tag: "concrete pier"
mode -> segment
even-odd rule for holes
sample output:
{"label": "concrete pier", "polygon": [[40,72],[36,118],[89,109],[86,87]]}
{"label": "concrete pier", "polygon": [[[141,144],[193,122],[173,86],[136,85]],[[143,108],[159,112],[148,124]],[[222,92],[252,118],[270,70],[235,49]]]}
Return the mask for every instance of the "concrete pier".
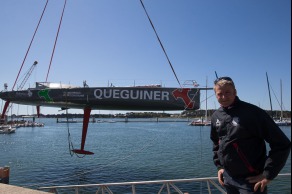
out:
{"label": "concrete pier", "polygon": [[41,191],[29,189],[21,187],[11,185],[7,184],[0,183],[0,193],[3,194],[50,194],[47,192]]}

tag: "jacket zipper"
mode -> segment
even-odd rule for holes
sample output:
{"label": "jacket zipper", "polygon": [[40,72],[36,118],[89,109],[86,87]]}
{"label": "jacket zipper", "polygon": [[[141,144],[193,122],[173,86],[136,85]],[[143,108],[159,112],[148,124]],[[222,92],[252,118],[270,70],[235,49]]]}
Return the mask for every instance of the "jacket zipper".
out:
{"label": "jacket zipper", "polygon": [[238,144],[237,143],[233,143],[233,146],[236,150],[239,156],[249,171],[249,172],[254,173],[258,173],[258,171],[254,169],[247,159],[243,153],[239,148]]}

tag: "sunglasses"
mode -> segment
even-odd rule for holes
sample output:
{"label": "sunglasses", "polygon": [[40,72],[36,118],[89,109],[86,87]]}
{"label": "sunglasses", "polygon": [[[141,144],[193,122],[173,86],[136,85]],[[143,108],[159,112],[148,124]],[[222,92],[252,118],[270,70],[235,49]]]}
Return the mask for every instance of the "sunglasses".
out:
{"label": "sunglasses", "polygon": [[233,80],[229,77],[220,77],[218,78],[214,81],[215,86],[219,81],[224,80],[233,82]]}

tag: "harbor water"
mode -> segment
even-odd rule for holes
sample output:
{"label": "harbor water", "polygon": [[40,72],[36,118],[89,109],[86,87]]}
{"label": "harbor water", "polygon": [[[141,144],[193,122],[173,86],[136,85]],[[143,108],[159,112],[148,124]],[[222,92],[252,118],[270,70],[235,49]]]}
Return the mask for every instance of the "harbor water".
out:
{"label": "harbor water", "polygon": [[[212,143],[210,139],[210,126],[189,126],[187,121],[180,122],[176,119],[170,120],[173,122],[146,122],[150,120],[145,118],[145,122],[133,122],[136,120],[129,120],[129,122],[107,122],[89,123],[85,146],[85,150],[94,152],[94,155],[82,156],[72,155],[71,148],[80,149],[82,129],[82,123],[57,123],[55,119],[40,118],[37,122],[44,123],[44,127],[23,127],[17,128],[14,134],[0,134],[0,166],[10,166],[10,178],[9,184],[36,189],[40,187],[62,185],[90,184],[120,182],[139,181],[182,179],[217,176],[217,171],[212,160]],[[269,187],[269,193],[278,194],[291,194],[291,176],[274,180]],[[195,193],[207,193],[207,184],[203,183],[188,183],[180,187],[184,192]],[[136,193],[158,193],[159,188],[147,185],[136,187]],[[121,186],[110,188],[115,193],[132,193],[130,188]],[[288,160],[281,173],[291,173],[291,155]],[[280,128],[291,140],[291,126],[284,126]],[[97,188],[82,189],[80,193],[95,193]],[[59,193],[74,193],[74,190],[64,190]],[[213,193],[220,193],[214,189]]]}

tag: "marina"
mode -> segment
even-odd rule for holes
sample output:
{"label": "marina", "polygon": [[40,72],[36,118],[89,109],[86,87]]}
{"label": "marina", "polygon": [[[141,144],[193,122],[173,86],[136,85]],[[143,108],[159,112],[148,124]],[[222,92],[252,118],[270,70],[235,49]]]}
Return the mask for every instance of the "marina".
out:
{"label": "marina", "polygon": [[[114,193],[132,193],[132,182],[136,182],[135,191],[142,194],[157,193],[163,185],[162,180],[187,180],[181,183],[174,183],[182,192],[197,193],[208,193],[208,186],[206,181],[192,181],[201,178],[215,177],[217,172],[212,160],[212,144],[210,140],[210,126],[188,126],[186,122],[147,122],[143,122],[89,123],[89,128],[86,146],[96,154],[87,156],[73,154],[68,148],[68,144],[72,143],[75,148],[79,146],[81,136],[80,131],[81,123],[56,124],[56,119],[48,119],[42,118],[36,121],[46,124],[41,128],[31,128],[27,127],[17,128],[15,134],[0,135],[0,146],[2,150],[0,154],[0,166],[10,165],[10,184],[26,188],[44,191],[49,191],[49,187],[57,187],[58,193],[75,193],[75,186],[79,188],[79,193],[94,193],[99,189],[99,185],[107,186]],[[270,194],[291,193],[291,175],[278,177],[269,187]],[[281,174],[291,173],[291,155]],[[284,133],[291,139],[291,126],[280,126]],[[222,193],[211,183],[210,188],[213,194]],[[161,180],[158,184],[151,184],[147,181],[157,181]],[[164,191],[168,190],[166,185]]]}
{"label": "marina", "polygon": [[[91,118],[89,122],[92,123],[110,123],[123,122],[127,123],[128,122],[183,122],[187,123],[190,122],[190,119],[188,118],[172,119],[174,118],[160,118],[156,117],[158,118],[122,118],[108,119],[110,118],[99,119]],[[57,123],[81,123],[83,122],[81,118],[71,119],[65,120],[67,119],[62,119],[62,120],[57,118]]]}
{"label": "marina", "polygon": [[[261,172],[264,162],[269,168],[269,160],[265,160],[265,142],[261,140],[261,146],[251,146],[250,142],[257,140],[263,135],[271,147],[280,150],[273,142],[283,142],[271,132],[253,132],[247,135],[240,130],[245,128],[245,121],[252,124],[254,119],[235,114],[231,115],[234,120],[212,118],[218,129],[212,128],[212,142],[210,138],[210,118],[212,112],[206,101],[217,101],[213,96],[208,96],[207,91],[214,89],[220,106],[232,108],[236,101],[229,101],[228,95],[235,96],[237,92],[234,87],[233,92],[217,93],[217,81],[230,76],[234,78],[240,95],[247,101],[267,108],[261,76],[264,67],[273,73],[273,79],[282,78],[288,86],[284,92],[289,94],[291,74],[287,73],[291,65],[290,43],[291,29],[290,21],[291,13],[291,3],[270,1],[266,2],[219,2],[191,1],[179,2],[157,1],[149,2],[141,0],[133,2],[115,1],[99,1],[77,2],[57,1],[52,3],[47,0],[15,4],[8,1],[4,2],[5,10],[16,10],[2,13],[4,30],[0,32],[2,37],[3,47],[1,63],[7,67],[1,77],[4,87],[0,94],[2,100],[0,134],[0,193],[24,193],[92,194],[155,194],[226,193],[224,188],[218,183],[217,176],[218,171],[213,162],[213,148],[219,147],[220,161],[225,169],[242,169],[241,176],[257,172],[242,153],[236,141],[239,136],[223,136],[231,143],[238,153],[239,157],[231,159],[241,159],[248,169],[240,168],[234,161],[221,159],[227,158],[222,148],[228,148],[221,139],[213,134],[228,131],[240,132],[243,136],[244,144],[240,141],[247,152],[259,147],[262,154],[255,153],[249,157]],[[92,110],[124,111],[182,111],[183,117],[153,118],[104,117],[94,118]],[[291,154],[277,178],[268,187],[269,193],[278,194],[291,193]],[[284,108],[282,100],[282,79],[281,83],[281,117],[274,117],[269,83],[267,75],[271,116],[291,141],[291,114],[284,116]],[[32,121],[15,120],[12,115],[22,115],[23,105],[36,108]],[[59,117],[45,118],[47,107],[59,109],[67,113]],[[68,117],[68,109],[80,109],[82,113],[80,117]],[[11,80],[22,55],[25,48],[27,48],[15,80]],[[204,117],[196,111],[202,107],[202,96],[205,100]],[[208,76],[215,81],[215,88],[208,86]],[[32,64],[25,73],[23,68],[26,63]],[[201,85],[203,75],[207,76],[205,86]],[[20,109],[13,109],[13,104],[22,105]],[[218,94],[223,95],[226,100],[219,101]],[[189,119],[187,112],[192,112],[194,116]],[[39,71],[34,71],[40,60]],[[35,77],[34,84],[28,79]],[[74,85],[83,81],[83,85],[79,86]],[[281,158],[282,152],[274,158]],[[246,114],[254,111],[241,111]],[[283,99],[290,104],[291,100]],[[214,103],[215,111],[218,104]],[[273,148],[270,153],[276,152]],[[260,134],[255,138],[254,134]]]}

